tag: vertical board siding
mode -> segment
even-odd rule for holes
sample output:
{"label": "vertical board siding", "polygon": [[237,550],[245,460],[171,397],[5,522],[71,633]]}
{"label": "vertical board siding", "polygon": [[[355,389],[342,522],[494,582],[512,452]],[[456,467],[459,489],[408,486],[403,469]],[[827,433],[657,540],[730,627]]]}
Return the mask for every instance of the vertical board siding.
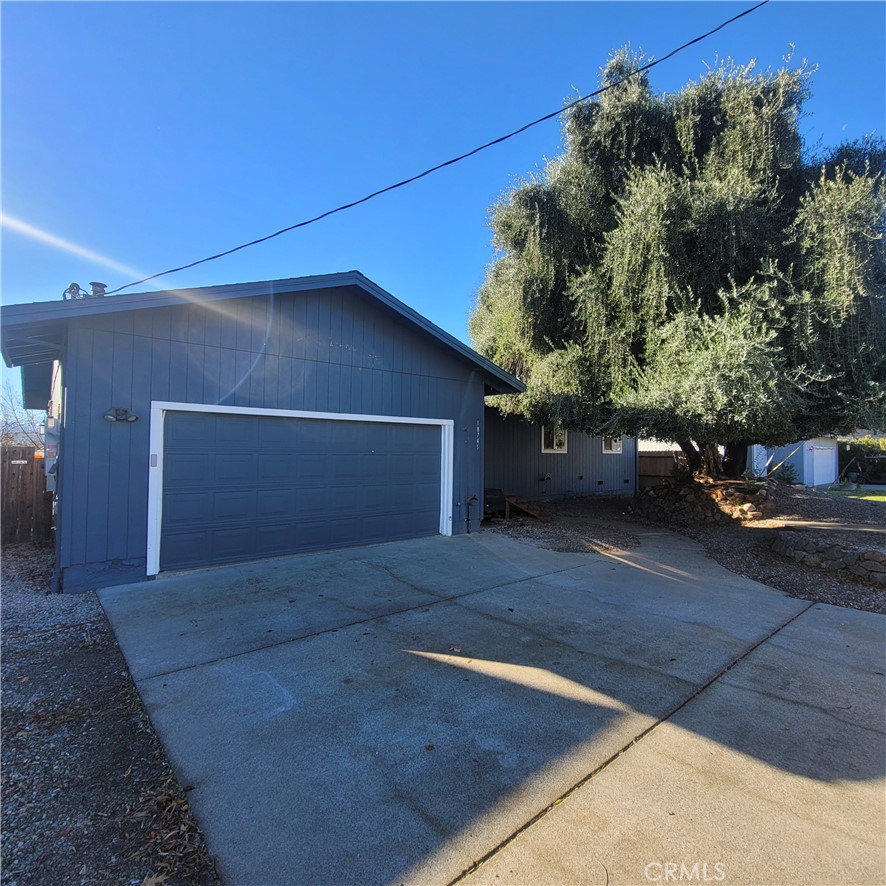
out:
{"label": "vertical board siding", "polygon": [[636,486],[636,439],[622,437],[622,454],[603,453],[602,438],[571,431],[567,433],[567,453],[542,453],[541,448],[541,426],[531,424],[515,416],[502,416],[497,410],[489,408],[485,412],[486,437],[484,461],[485,467],[485,486],[530,499],[595,494],[633,494]]}
{"label": "vertical board siding", "polygon": [[[106,423],[108,430],[109,444],[108,477],[108,522],[107,545],[104,559],[109,560],[126,558],[128,549],[129,498],[132,484],[129,480],[132,435],[124,423]],[[128,406],[132,401],[133,379],[133,362],[135,351],[135,336],[114,334],[111,374],[111,401],[107,407]]]}
{"label": "vertical board siding", "polygon": [[114,333],[99,329],[92,335],[92,377],[90,419],[91,429],[88,452],[90,460],[88,471],[88,483],[84,500],[87,507],[74,514],[74,522],[85,530],[84,549],[85,562],[101,562],[106,560],[109,525],[108,500],[110,481],[110,424],[102,418],[106,410],[113,405],[111,401],[112,393],[113,349]]}
{"label": "vertical board siding", "polygon": [[90,453],[91,432],[93,428],[91,390],[88,378],[83,377],[91,373],[92,351],[92,333],[75,325],[68,333],[68,353],[74,355],[63,368],[67,387],[65,425],[60,451],[58,484],[61,515],[59,527],[64,530],[59,543],[59,566],[63,568],[73,563],[86,563],[86,534],[78,524],[85,521],[84,504],[88,506],[89,469],[93,459]]}
{"label": "vertical board siding", "polygon": [[[477,452],[477,422],[483,423],[484,381],[474,366],[386,310],[369,296],[344,289],[229,300],[208,305],[186,304],[143,311],[133,318],[123,314],[81,318],[71,323],[65,365],[71,428],[65,437],[60,463],[61,505],[65,529],[60,546],[60,567],[146,557],[150,403],[155,400],[277,409],[452,419],[455,423],[455,459],[453,475],[453,533],[466,531],[465,501],[472,495],[482,498],[483,475],[482,452]],[[111,406],[126,407],[140,417],[136,423],[108,423],[102,416]],[[477,530],[482,510],[478,503],[471,516]]]}
{"label": "vertical board siding", "polygon": [[[127,527],[126,552],[138,550],[147,533],[147,511],[148,489],[147,477],[149,460],[147,448],[139,445],[139,435],[131,435],[129,475],[129,507],[126,515]],[[134,336],[133,366],[153,366],[154,350],[151,339],[144,336]],[[165,362],[166,370],[165,374],[161,373],[160,383],[168,386],[168,357]],[[153,377],[150,386],[152,399],[161,399],[152,392],[155,390]],[[147,415],[141,415],[138,423],[147,423]],[[164,353],[162,346],[157,352]]]}

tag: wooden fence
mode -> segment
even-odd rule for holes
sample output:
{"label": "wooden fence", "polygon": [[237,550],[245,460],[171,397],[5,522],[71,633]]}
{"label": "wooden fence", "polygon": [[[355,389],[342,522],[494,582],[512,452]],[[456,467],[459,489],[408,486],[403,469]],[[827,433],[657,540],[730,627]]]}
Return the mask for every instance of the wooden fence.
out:
{"label": "wooden fence", "polygon": [[2,485],[2,512],[0,516],[0,539],[3,545],[23,542],[48,543],[51,538],[52,516],[52,494],[47,492],[43,460],[34,458],[35,448],[26,446],[3,446],[0,455],[0,481]]}
{"label": "wooden fence", "polygon": [[672,452],[641,452],[638,457],[639,465],[639,485],[641,489],[669,482],[675,479],[675,472],[679,466],[686,470],[686,459],[682,453]]}

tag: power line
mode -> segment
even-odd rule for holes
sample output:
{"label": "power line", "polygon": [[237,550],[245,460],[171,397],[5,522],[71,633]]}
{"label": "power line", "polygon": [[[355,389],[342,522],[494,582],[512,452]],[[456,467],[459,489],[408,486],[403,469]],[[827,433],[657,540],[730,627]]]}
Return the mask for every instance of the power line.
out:
{"label": "power line", "polygon": [[209,262],[272,239],[289,232],[310,225],[335,214],[367,202],[383,194],[405,186],[508,140],[539,124],[556,117],[575,106],[620,85],[629,79],[649,70],[767,4],[769,0],[762,1],[730,18],[708,31],[679,46],[660,58],[653,60],[626,75],[614,83],[608,84],[510,132],[462,154],[431,167],[422,172],[375,191],[361,198],[326,211],[316,216],[283,228],[275,232],[210,256],[149,276],[109,291],[105,294],[111,295],[152,280]]}

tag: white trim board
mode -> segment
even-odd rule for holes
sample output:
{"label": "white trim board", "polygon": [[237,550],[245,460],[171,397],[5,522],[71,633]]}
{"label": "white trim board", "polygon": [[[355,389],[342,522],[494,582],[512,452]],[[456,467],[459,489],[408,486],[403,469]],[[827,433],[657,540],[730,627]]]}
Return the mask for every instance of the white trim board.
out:
{"label": "white trim board", "polygon": [[448,536],[452,534],[452,517],[454,458],[454,422],[450,419],[434,419],[398,416],[355,414],[224,406],[163,401],[152,401],[150,413],[150,450],[148,484],[147,576],[159,574],[162,520],[163,456],[165,419],[168,412],[182,412],[243,415],[391,424],[431,425],[441,427],[441,473],[440,534]]}

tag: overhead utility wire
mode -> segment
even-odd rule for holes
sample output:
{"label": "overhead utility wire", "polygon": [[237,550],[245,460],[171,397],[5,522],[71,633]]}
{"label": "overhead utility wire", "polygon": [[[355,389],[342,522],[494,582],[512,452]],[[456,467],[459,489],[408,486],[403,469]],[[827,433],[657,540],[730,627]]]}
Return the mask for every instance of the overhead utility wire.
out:
{"label": "overhead utility wire", "polygon": [[663,56],[644,65],[615,82],[602,87],[569,103],[563,107],[528,123],[515,130],[451,159],[431,167],[420,173],[375,191],[359,199],[326,211],[314,217],[283,228],[273,233],[196,261],[149,276],[109,291],[108,296],[145,282],[203,264],[275,238],[283,234],[312,224],[330,216],[367,202],[383,194],[410,184],[446,167],[453,165],[493,146],[500,144],[537,125],[558,116],[573,107],[620,85],[631,78],[649,70],[767,4],[769,0],[762,1],[725,21],[703,34],[692,39]]}

